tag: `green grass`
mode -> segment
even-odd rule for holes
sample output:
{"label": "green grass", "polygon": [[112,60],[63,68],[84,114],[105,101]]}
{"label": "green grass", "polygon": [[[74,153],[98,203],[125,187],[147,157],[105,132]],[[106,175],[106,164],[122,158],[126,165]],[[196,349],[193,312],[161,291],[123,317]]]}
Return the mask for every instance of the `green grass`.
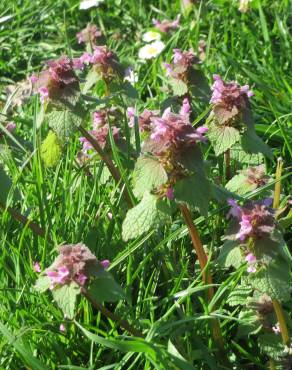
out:
{"label": "green grass", "polygon": [[[5,155],[5,168],[19,192],[19,200],[13,200],[12,193],[7,202],[39,224],[47,233],[46,238],[38,237],[28,228],[14,220],[7,212],[1,211],[0,228],[1,247],[0,260],[0,369],[162,369],[161,360],[168,350],[173,356],[177,350],[190,365],[169,365],[169,369],[221,369],[214,358],[209,326],[211,306],[216,303],[216,314],[220,319],[224,337],[236,369],[265,369],[268,358],[260,352],[255,335],[240,341],[235,336],[239,322],[237,309],[225,305],[228,295],[233,289],[242,273],[241,269],[228,273],[218,267],[216,260],[226,224],[226,210],[213,204],[206,220],[194,213],[194,219],[204,243],[213,257],[211,264],[217,289],[213,302],[208,303],[200,272],[185,225],[179,216],[173,218],[171,225],[131,242],[123,243],[121,226],[126,210],[120,191],[111,179],[105,183],[102,178],[102,163],[97,161],[92,164],[90,177],[76,163],[76,153],[81,149],[77,132],[64,147],[63,158],[54,170],[45,168],[39,156],[39,147],[48,130],[45,125],[38,131],[36,127],[36,115],[39,108],[37,98],[33,97],[25,104],[9,113],[17,125],[16,138],[25,150],[15,144],[12,151]],[[6,102],[4,93],[6,85],[23,79],[34,71],[38,71],[43,61],[65,54],[76,56],[81,54],[82,50],[74,35],[90,21],[95,23],[104,31],[110,47],[114,49],[124,63],[134,65],[140,77],[137,86],[139,95],[138,108],[158,109],[168,94],[160,88],[167,81],[160,63],[171,58],[173,47],[197,49],[199,39],[207,41],[207,56],[202,68],[211,85],[213,72],[251,85],[255,93],[252,103],[257,132],[273,149],[275,161],[267,161],[268,174],[274,174],[276,166],[276,158],[282,156],[285,168],[284,175],[291,173],[291,97],[292,93],[291,52],[289,33],[289,15],[292,3],[287,0],[257,1],[250,13],[242,14],[238,11],[236,1],[210,0],[198,1],[189,15],[181,18],[182,27],[168,39],[166,49],[160,57],[146,64],[137,63],[137,56],[142,33],[152,26],[151,19],[158,16],[173,19],[180,11],[179,1],[155,0],[108,0],[104,6],[81,12],[78,0],[2,0],[0,6],[0,107],[2,112]],[[37,276],[32,267],[33,261],[40,261],[42,268],[48,266],[56,256],[56,246],[62,243],[75,243],[84,241],[99,259],[108,259],[112,261],[110,270],[128,293],[128,302],[109,304],[109,308],[144,330],[146,341],[127,339],[116,325],[98,314],[84,299],[79,302],[75,323],[67,322],[65,335],[58,330],[63,317],[49,293],[40,295],[32,289]],[[197,116],[208,109],[208,103],[193,101]],[[204,151],[205,157],[213,166],[217,159],[207,145]],[[119,166],[134,165],[128,158],[120,160],[118,153]],[[289,177],[283,179],[284,193],[289,194]],[[125,178],[130,185],[130,171],[125,171]],[[287,246],[291,241],[291,233],[286,233]],[[114,215],[111,221],[107,215],[108,211]],[[85,330],[98,335],[97,339]]]}

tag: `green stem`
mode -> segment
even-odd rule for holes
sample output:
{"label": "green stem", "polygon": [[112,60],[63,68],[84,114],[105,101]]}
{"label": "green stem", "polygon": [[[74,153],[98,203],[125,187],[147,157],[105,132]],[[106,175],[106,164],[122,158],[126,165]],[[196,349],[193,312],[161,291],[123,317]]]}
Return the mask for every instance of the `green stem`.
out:
{"label": "green stem", "polygon": [[85,298],[92,304],[92,306],[99,310],[103,315],[111,320],[134,336],[139,337],[143,337],[143,333],[133,327],[127,320],[122,319],[118,316],[110,311],[105,307],[99,303],[94,300],[94,299],[88,292],[85,288],[82,288],[82,293]]}
{"label": "green stem", "polygon": [[229,181],[231,178],[231,164],[230,149],[227,149],[225,153],[224,152],[225,164],[225,177],[226,181]]}
{"label": "green stem", "polygon": [[280,327],[282,339],[284,345],[287,345],[289,341],[289,335],[287,326],[284,314],[284,312],[281,305],[279,301],[275,299],[272,300],[277,319]]}

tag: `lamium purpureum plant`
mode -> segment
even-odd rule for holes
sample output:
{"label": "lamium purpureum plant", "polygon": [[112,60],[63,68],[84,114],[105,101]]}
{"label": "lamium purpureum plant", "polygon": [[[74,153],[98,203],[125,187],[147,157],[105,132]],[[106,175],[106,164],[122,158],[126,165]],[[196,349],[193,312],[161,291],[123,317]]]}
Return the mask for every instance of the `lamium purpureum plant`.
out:
{"label": "lamium purpureum plant", "polygon": [[252,119],[250,104],[249,99],[253,96],[253,92],[250,90],[248,85],[240,86],[236,81],[226,82],[218,75],[214,75],[214,83],[212,87],[213,92],[210,102],[212,106],[212,110],[207,122],[209,130],[208,135],[216,155],[217,156],[225,152],[226,172],[226,177],[230,180],[230,149],[237,143],[239,143],[243,151],[249,153],[262,153],[271,159],[272,154],[268,146],[257,136]]}
{"label": "lamium purpureum plant", "polygon": [[[46,121],[55,135],[51,133],[43,144],[41,151],[42,157],[45,163],[50,166],[55,165],[58,161],[57,155],[61,153],[60,149],[76,129],[81,133],[85,148],[93,148],[105,163],[117,183],[120,183],[120,175],[112,160],[108,154],[103,150],[109,133],[109,120],[113,110],[108,110],[94,113],[94,130],[90,133],[84,128],[90,108],[86,103],[87,97],[81,93],[80,84],[80,80],[76,72],[78,70],[83,72],[87,64],[93,65],[89,75],[93,73],[98,80],[105,81],[107,87],[110,82],[119,76],[119,71],[121,71],[121,67],[114,53],[109,50],[104,46],[99,46],[94,49],[93,54],[85,53],[79,58],[70,59],[64,56],[57,60],[45,62],[46,68],[37,75],[31,77],[35,92],[39,93],[42,106],[39,116],[38,123],[39,125]],[[96,80],[89,78],[82,87],[87,89],[93,86]],[[133,204],[131,198],[125,189],[125,197],[129,206]],[[119,131],[117,128],[113,127],[113,136],[116,137]],[[54,145],[51,151],[47,149],[49,143]]]}
{"label": "lamium purpureum plant", "polygon": [[[206,215],[211,195],[211,188],[205,173],[203,157],[199,144],[206,142],[205,134],[208,128],[204,127],[194,128],[190,122],[190,107],[189,102],[186,98],[179,113],[173,113],[169,107],[164,111],[161,117],[152,112],[146,112],[148,120],[145,127],[145,120],[140,116],[138,122],[143,130],[145,137],[142,147],[142,152],[137,161],[134,171],[134,194],[141,200],[135,207],[129,210],[123,223],[123,237],[126,241],[139,236],[154,228],[158,228],[169,220],[175,205],[179,208],[188,227],[192,242],[199,261],[205,283],[212,284],[211,274],[206,269],[208,258],[194,224],[188,207],[198,209],[201,214]],[[212,332],[214,341],[222,350],[223,346],[219,323],[214,320],[212,324]],[[213,288],[209,288],[209,300],[214,296]]]}
{"label": "lamium purpureum plant", "polygon": [[42,293],[50,290],[55,301],[63,312],[65,318],[70,320],[74,318],[77,299],[80,294],[84,296],[88,301],[104,315],[113,320],[126,330],[136,336],[141,336],[140,332],[134,328],[126,321],[118,317],[102,305],[103,302],[115,302],[125,298],[125,294],[119,284],[115,281],[113,277],[107,270],[110,263],[108,260],[98,261],[86,245],[79,243],[77,244],[63,245],[58,248],[59,254],[51,265],[41,273],[35,285],[35,289]]}
{"label": "lamium purpureum plant", "polygon": [[[291,299],[291,257],[284,241],[281,228],[276,218],[276,211],[271,207],[272,199],[263,199],[265,200],[250,201],[241,206],[235,200],[228,200],[231,207],[228,216],[231,219],[224,238],[225,241],[219,257],[220,264],[226,267],[242,268],[245,264],[245,270],[241,277],[241,282],[230,295],[228,302],[230,306],[242,305],[239,318],[243,320],[246,319],[250,324],[239,328],[238,336],[260,334],[258,343],[262,350],[277,361],[283,360],[287,354],[284,350],[290,343],[288,328],[286,320],[287,315],[281,306]],[[282,337],[282,346],[280,337],[279,333]]]}
{"label": "lamium purpureum plant", "polygon": [[173,52],[172,63],[163,63],[168,79],[168,83],[171,85],[174,95],[181,96],[190,97],[204,101],[208,101],[209,97],[209,87],[206,79],[203,73],[199,68],[200,60],[192,50],[188,51],[183,51],[179,49],[174,49]]}

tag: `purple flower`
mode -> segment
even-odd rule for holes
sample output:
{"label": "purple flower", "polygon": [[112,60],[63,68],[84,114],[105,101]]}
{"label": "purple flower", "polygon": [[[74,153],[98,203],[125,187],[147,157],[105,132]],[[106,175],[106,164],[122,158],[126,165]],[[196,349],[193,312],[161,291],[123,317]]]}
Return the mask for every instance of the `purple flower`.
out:
{"label": "purple flower", "polygon": [[33,84],[37,82],[38,80],[38,78],[36,74],[32,74],[30,77],[31,84],[32,82]]}
{"label": "purple flower", "polygon": [[193,65],[198,62],[198,59],[192,51],[183,51],[179,49],[173,49],[174,54],[173,55],[173,62],[171,63],[163,63],[163,65],[166,69],[167,73],[167,75],[173,77],[173,78],[185,81],[188,80],[189,72],[190,72]]}
{"label": "purple flower", "polygon": [[54,289],[58,286],[68,284],[73,281],[81,286],[85,285],[92,272],[93,269],[99,266],[105,268],[108,266],[108,262],[102,261],[100,263],[87,247],[83,244],[79,243],[74,245],[64,245],[59,248],[59,255],[55,261],[46,271],[47,276],[51,279],[51,284],[50,289]]}
{"label": "purple flower", "polygon": [[241,218],[242,212],[241,208],[240,207],[234,199],[228,199],[227,202],[231,207],[227,215],[227,219],[228,218],[231,216],[235,217],[239,219]]}
{"label": "purple flower", "polygon": [[107,269],[109,267],[110,263],[110,261],[108,260],[102,260],[104,261],[100,261],[100,263],[104,269]]}
{"label": "purple flower", "polygon": [[33,270],[38,273],[42,272],[41,271],[41,268],[39,262],[34,262],[33,265]]}
{"label": "purple flower", "polygon": [[92,24],[87,24],[86,28],[83,29],[83,30],[76,34],[77,39],[79,44],[82,43],[89,43],[92,45],[94,45],[97,39],[98,38],[102,36],[102,34],[100,30],[98,29],[96,25]]}
{"label": "purple flower", "polygon": [[266,205],[266,201],[256,201],[250,202],[243,207],[238,206],[235,200],[228,200],[228,202],[232,207],[228,214],[238,219],[239,225],[240,227],[236,237],[238,240],[245,241],[251,237],[254,238],[261,238],[268,235],[272,233],[275,228],[276,223],[273,211]]}
{"label": "purple flower", "polygon": [[75,280],[79,285],[83,286],[85,283],[87,279],[87,276],[82,273],[80,273],[75,276]]}
{"label": "purple flower", "polygon": [[43,105],[48,98],[49,96],[49,91],[47,87],[40,87],[38,90],[38,91],[40,95],[40,100]]}
{"label": "purple flower", "polygon": [[10,133],[14,131],[16,127],[16,123],[12,121],[11,121],[9,122],[8,122],[5,128],[10,132]]}
{"label": "purple flower", "polygon": [[127,110],[127,115],[129,119],[129,123],[128,124],[130,128],[134,127],[135,117],[135,108],[133,107],[128,107]]}
{"label": "purple flower", "polygon": [[51,280],[51,284],[50,288],[51,290],[55,288],[56,285],[62,285],[66,284],[69,280],[70,270],[64,265],[57,268],[57,271],[47,271],[47,275],[50,279]]}
{"label": "purple flower", "polygon": [[256,269],[255,265],[257,261],[256,256],[251,253],[249,253],[245,258],[246,262],[247,260],[248,265],[247,272],[250,273],[255,273],[256,271]]}
{"label": "purple flower", "polygon": [[161,32],[163,33],[167,33],[178,28],[179,26],[180,19],[180,15],[179,15],[176,20],[172,21],[166,20],[158,21],[157,19],[153,19],[152,22],[157,29]]}
{"label": "purple flower", "polygon": [[168,188],[166,192],[166,197],[171,200],[175,199],[174,198],[174,193],[173,188]]}
{"label": "purple flower", "polygon": [[224,82],[220,76],[215,74],[213,75],[214,83],[212,87],[213,93],[210,102],[215,106],[219,105],[230,111],[235,107],[240,110],[246,106],[248,100],[253,94],[249,89],[248,84],[242,87],[234,81],[228,82],[229,83]]}
{"label": "purple flower", "polygon": [[[33,84],[34,91],[40,94],[40,99],[43,104],[47,99],[52,98],[57,95],[59,97],[62,90],[69,85],[77,84],[75,83],[79,81],[74,71],[74,62],[67,57],[63,56],[56,60],[50,60],[45,63],[47,68],[41,72],[37,78],[35,75],[31,76],[31,81]],[[76,88],[76,86],[73,87]]]}
{"label": "purple flower", "polygon": [[99,111],[95,111],[93,114],[93,129],[96,130],[101,127],[105,125],[106,125],[107,121],[107,115],[105,110],[101,110]]}
{"label": "purple flower", "polygon": [[182,107],[180,111],[181,116],[182,115],[189,116],[189,115],[191,112],[191,108],[188,98],[184,98]]}
{"label": "purple flower", "polygon": [[[171,112],[170,108],[167,108],[163,113],[162,117],[155,117],[151,118],[151,128],[152,128],[150,137],[156,144],[157,150],[154,151],[153,154],[158,155],[164,155],[164,153],[170,150],[177,151],[181,148],[185,148],[192,145],[196,144],[198,142],[204,142],[207,140],[203,135],[208,129],[200,127],[196,129],[189,123],[189,114],[175,114]],[[186,101],[185,103],[185,109],[186,107]]]}
{"label": "purple flower", "polygon": [[249,253],[245,258],[246,261],[250,264],[252,264],[256,262],[257,261],[256,256],[251,253]]}
{"label": "purple flower", "polygon": [[64,324],[60,324],[59,329],[62,333],[65,333],[66,331],[65,325]]}

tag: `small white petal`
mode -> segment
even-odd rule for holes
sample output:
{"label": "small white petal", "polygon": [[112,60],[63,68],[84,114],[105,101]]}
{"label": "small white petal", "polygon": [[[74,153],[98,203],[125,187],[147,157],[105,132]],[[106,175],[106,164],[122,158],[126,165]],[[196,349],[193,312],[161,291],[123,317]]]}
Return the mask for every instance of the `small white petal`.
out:
{"label": "small white petal", "polygon": [[144,34],[143,33],[142,39],[144,42],[148,42],[160,40],[161,36],[160,33],[153,31],[149,31]]}
{"label": "small white petal", "polygon": [[105,0],[82,0],[80,4],[79,9],[85,10],[90,8],[98,6],[98,5],[104,1]]}
{"label": "small white petal", "polygon": [[147,45],[146,45],[139,50],[139,54],[138,55],[140,59],[151,59],[156,57],[162,52],[165,47],[165,44],[161,41],[156,41],[152,43]]}

